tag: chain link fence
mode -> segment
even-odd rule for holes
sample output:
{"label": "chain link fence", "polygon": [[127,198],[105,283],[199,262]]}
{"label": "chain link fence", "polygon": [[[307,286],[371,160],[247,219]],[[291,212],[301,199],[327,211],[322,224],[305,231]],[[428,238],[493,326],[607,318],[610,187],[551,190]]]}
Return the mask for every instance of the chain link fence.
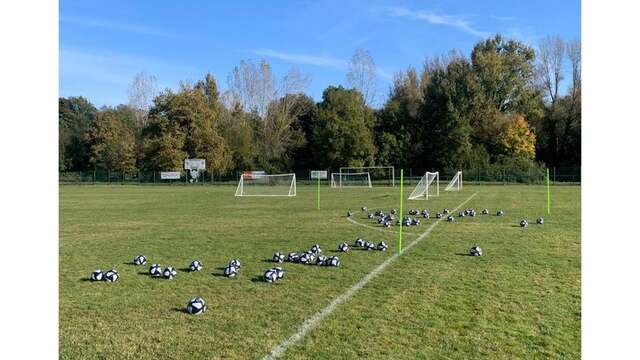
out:
{"label": "chain link fence", "polygon": [[[237,185],[242,172],[234,172],[222,175],[206,172],[201,172],[197,181],[191,182],[186,171],[181,171],[179,179],[164,179],[160,171],[144,171],[122,172],[96,169],[92,171],[59,172],[59,185],[75,184],[126,185],[188,185],[192,186],[201,185]],[[521,168],[505,168],[493,167],[486,168],[462,169],[463,175],[463,183],[494,184],[546,184],[546,169],[541,167]],[[549,176],[552,184],[581,184],[581,167],[554,167],[549,169]],[[331,173],[337,173],[340,169],[303,169],[292,171],[296,176],[297,183],[301,185],[316,184],[317,180],[309,178],[311,170],[327,170],[329,179],[321,180],[322,184],[326,185],[330,183]],[[426,171],[439,171],[434,169],[420,169],[410,168],[404,170],[404,177],[405,185],[417,184]],[[395,179],[391,181],[385,177],[371,179],[374,186],[391,186],[399,184],[400,170],[395,168]],[[447,169],[439,170],[441,182],[449,182],[458,170]]]}

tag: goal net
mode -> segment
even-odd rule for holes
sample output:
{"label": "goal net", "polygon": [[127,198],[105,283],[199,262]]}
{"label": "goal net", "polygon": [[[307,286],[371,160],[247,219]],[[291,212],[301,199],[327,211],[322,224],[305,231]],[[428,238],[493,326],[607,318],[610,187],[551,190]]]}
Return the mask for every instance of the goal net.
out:
{"label": "goal net", "polygon": [[395,171],[393,166],[369,166],[365,167],[341,167],[339,172],[340,174],[363,173],[368,173],[371,181],[373,185],[382,186],[395,186]]}
{"label": "goal net", "polygon": [[444,190],[447,191],[457,191],[461,190],[462,186],[462,171],[458,171],[453,178],[449,183]]}
{"label": "goal net", "polygon": [[248,172],[241,175],[236,191],[235,196],[296,196],[296,177],[294,173],[288,174],[274,174],[254,173]]}
{"label": "goal net", "polygon": [[426,172],[421,179],[409,196],[409,200],[428,200],[428,197],[439,196],[439,172]]}
{"label": "goal net", "polygon": [[366,187],[371,188],[372,186],[370,175],[368,172],[363,172],[359,173],[331,173],[331,188],[352,187]]}

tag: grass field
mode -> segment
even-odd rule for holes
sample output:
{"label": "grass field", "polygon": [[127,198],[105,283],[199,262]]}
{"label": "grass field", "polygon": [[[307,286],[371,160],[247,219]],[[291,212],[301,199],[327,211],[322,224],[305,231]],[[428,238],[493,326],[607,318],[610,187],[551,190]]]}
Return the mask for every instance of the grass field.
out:
{"label": "grass field", "polygon": [[[398,188],[349,189],[322,189],[322,210],[315,210],[315,187],[299,185],[296,198],[235,198],[232,186],[60,186],[60,359],[260,359],[296,332],[301,325],[397,251],[397,227],[381,230],[358,209],[365,204],[369,209],[398,207]],[[402,255],[283,353],[283,359],[361,359],[580,358],[580,186],[552,187],[552,215],[546,215],[546,190],[542,186],[501,186],[465,186],[461,192],[445,193],[428,201],[407,201],[405,208],[427,208],[433,213],[447,206],[451,210],[475,194],[463,207],[490,208],[491,216],[466,217],[450,223],[441,220],[425,238]],[[259,280],[264,270],[275,265],[269,261],[275,251],[302,251],[317,243],[331,256],[341,241],[351,244],[358,235],[376,243],[383,240],[391,246],[388,252],[354,250],[340,256],[342,264],[337,268],[284,263],[285,280],[270,285]],[[146,275],[150,263],[173,266],[180,270],[174,280],[153,279]],[[121,278],[115,283],[87,281],[91,269],[117,268]],[[198,317],[183,312],[187,300],[200,294],[209,304],[209,311]],[[243,265],[236,279],[221,277],[221,269],[231,258],[239,258]],[[405,228],[405,244],[409,244],[437,220],[431,219],[416,227]],[[200,259],[206,268],[200,274],[183,271],[192,259]],[[478,258],[464,255],[473,244],[481,245],[486,255]],[[146,266],[132,266],[132,258],[142,252],[149,259]],[[373,226],[369,228],[345,220],[346,209],[353,209],[355,222]],[[532,224],[525,230],[517,225],[522,217]],[[546,225],[535,225],[538,216],[544,216]],[[497,208],[505,210],[505,217],[494,216]]]}

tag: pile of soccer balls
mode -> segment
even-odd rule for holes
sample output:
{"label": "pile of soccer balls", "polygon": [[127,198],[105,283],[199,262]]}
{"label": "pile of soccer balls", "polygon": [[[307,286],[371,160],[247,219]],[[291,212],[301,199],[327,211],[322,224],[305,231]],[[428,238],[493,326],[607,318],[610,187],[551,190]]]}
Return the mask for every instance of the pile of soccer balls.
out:
{"label": "pile of soccer balls", "polygon": [[117,281],[119,277],[119,273],[114,269],[111,269],[105,272],[99,269],[93,271],[90,275],[90,279],[93,281],[100,281],[113,282]]}
{"label": "pile of soccer balls", "polygon": [[355,240],[354,245],[354,247],[358,248],[362,248],[363,250],[367,250],[367,251],[376,249],[382,251],[386,251],[388,248],[387,244],[383,241],[382,241],[376,246],[374,243],[366,241],[359,237]]}
{"label": "pile of soccer balls", "polygon": [[280,267],[275,267],[265,271],[263,275],[265,281],[269,283],[272,283],[278,281],[282,279],[284,275],[284,270]]}
{"label": "pile of soccer balls", "polygon": [[225,277],[227,277],[232,278],[236,276],[241,267],[241,262],[237,259],[232,259],[228,264],[225,268],[224,266],[223,273]]}

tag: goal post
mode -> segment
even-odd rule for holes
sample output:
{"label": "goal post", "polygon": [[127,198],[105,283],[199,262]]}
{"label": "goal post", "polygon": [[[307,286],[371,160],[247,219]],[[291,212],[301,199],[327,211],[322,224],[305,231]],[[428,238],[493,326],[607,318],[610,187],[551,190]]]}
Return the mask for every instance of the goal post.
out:
{"label": "goal post", "polygon": [[430,196],[439,196],[439,172],[426,172],[422,177],[412,192],[409,196],[408,200],[428,200]]}
{"label": "goal post", "polygon": [[357,173],[331,173],[331,188],[354,187],[362,187],[371,188],[372,184],[370,174],[367,172],[361,172]]}
{"label": "goal post", "polygon": [[239,197],[256,196],[276,196],[291,197],[296,196],[296,178],[295,173],[285,174],[270,174],[246,172],[241,175],[238,185],[236,189],[235,196]]}
{"label": "goal post", "polygon": [[462,188],[462,171],[458,171],[449,183],[445,188],[444,191],[460,191]]}
{"label": "goal post", "polygon": [[364,166],[362,167],[340,167],[339,172],[340,174],[359,173],[369,173],[369,175],[373,185],[378,185],[395,187],[395,170],[393,166]]}

